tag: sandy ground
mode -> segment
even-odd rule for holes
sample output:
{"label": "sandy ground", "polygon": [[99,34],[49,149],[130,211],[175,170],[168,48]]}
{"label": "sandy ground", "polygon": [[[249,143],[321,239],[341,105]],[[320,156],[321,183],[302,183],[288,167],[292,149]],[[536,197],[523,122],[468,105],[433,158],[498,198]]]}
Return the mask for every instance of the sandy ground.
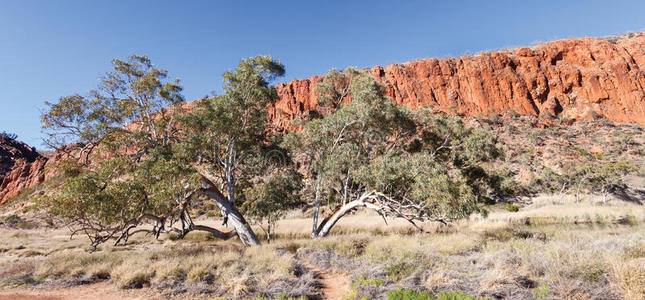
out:
{"label": "sandy ground", "polygon": [[307,262],[303,261],[304,265],[309,269],[315,274],[318,281],[322,286],[322,299],[341,300],[346,299],[347,296],[351,294],[350,285],[351,280],[347,275],[335,273],[318,268]]}

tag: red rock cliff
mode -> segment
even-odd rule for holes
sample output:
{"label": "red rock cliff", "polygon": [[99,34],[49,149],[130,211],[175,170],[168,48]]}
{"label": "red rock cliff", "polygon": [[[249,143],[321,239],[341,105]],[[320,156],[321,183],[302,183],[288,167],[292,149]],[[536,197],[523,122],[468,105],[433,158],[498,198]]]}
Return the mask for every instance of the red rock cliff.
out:
{"label": "red rock cliff", "polygon": [[[367,71],[386,86],[388,95],[396,102],[406,104],[413,108],[428,105],[443,110],[455,109],[458,113],[471,115],[506,112],[512,110],[520,114],[540,116],[544,115],[563,116],[573,119],[587,118],[598,115],[616,122],[645,124],[645,34],[641,33],[627,38],[608,40],[596,38],[586,38],[555,41],[534,47],[527,47],[448,59],[427,59],[382,67],[378,66]],[[323,78],[317,75],[309,79],[297,80],[276,86],[280,98],[270,110],[271,119],[277,126],[286,126],[290,120],[315,107],[317,103],[315,87]]]}
{"label": "red rock cliff", "polygon": [[47,159],[32,148],[25,144],[14,139],[0,134],[0,205],[7,201],[8,199],[17,195],[25,188],[30,187],[44,180],[41,170],[43,170]]}

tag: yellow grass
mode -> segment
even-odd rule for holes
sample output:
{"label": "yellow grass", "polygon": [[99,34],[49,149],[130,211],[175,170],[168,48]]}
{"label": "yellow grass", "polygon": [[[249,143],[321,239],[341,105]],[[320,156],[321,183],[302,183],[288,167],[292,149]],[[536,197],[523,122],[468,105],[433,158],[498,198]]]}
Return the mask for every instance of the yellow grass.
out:
{"label": "yellow grass", "polygon": [[[541,297],[583,298],[606,292],[606,298],[616,294],[625,299],[643,299],[645,295],[645,211],[642,206],[614,200],[603,206],[587,196],[582,203],[575,203],[571,197],[543,197],[534,198],[532,203],[521,207],[519,212],[508,212],[502,206],[492,207],[488,218],[474,217],[447,227],[433,223],[419,224],[430,233],[420,233],[403,220],[388,220],[387,226],[380,216],[368,211],[360,211],[342,219],[326,239],[309,240],[312,220],[295,211],[277,224],[275,242],[258,247],[245,248],[235,239],[227,241],[214,240],[203,233],[191,233],[183,240],[174,240],[164,237],[159,240],[143,235],[134,236],[127,246],[101,245],[98,252],[89,253],[86,239],[81,236],[71,240],[65,230],[0,230],[0,270],[12,270],[13,278],[24,278],[16,275],[27,274],[36,283],[45,280],[75,280],[79,278],[108,278],[120,287],[162,286],[167,283],[184,282],[189,285],[215,285],[231,297],[243,297],[267,289],[277,282],[296,279],[297,260],[293,253],[304,247],[333,250],[340,255],[381,267],[390,279],[401,280],[412,274],[423,274],[418,283],[429,290],[476,281],[478,288],[494,290],[516,285],[519,277],[535,283],[532,293]],[[199,217],[196,222],[226,230],[217,218]]]}

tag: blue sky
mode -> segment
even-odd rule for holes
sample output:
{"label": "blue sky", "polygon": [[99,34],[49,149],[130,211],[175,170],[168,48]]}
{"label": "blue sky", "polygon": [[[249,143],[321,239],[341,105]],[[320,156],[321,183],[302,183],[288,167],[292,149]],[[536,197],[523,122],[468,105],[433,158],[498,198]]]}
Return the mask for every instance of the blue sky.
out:
{"label": "blue sky", "polygon": [[56,101],[59,97],[76,93],[83,94],[96,86],[100,75],[110,70],[112,58],[126,58],[132,54],[147,54],[156,65],[169,71],[170,77],[182,79],[186,99],[192,100],[222,89],[221,73],[236,66],[241,58],[262,54],[271,54],[285,64],[287,72],[281,82],[322,74],[332,68],[358,67],[362,68],[431,57],[447,57],[489,50],[533,44],[540,41],[586,36],[601,36],[645,29],[645,1],[323,1],[56,1],[0,0],[0,130],[17,133],[20,139],[31,145],[42,146],[39,115],[45,101]]}

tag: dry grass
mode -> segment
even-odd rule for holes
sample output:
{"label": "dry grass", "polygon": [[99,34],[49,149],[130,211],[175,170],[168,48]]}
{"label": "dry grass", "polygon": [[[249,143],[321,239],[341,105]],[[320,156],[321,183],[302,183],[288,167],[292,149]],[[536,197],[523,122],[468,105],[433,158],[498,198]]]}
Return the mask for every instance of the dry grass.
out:
{"label": "dry grass", "polygon": [[633,259],[613,259],[611,262],[611,267],[613,279],[612,283],[625,299],[645,299],[645,257]]}
{"label": "dry grass", "polygon": [[[387,291],[401,287],[427,290],[432,293],[458,290],[475,296],[532,299],[566,298],[571,299],[604,298],[643,299],[645,291],[645,231],[643,206],[615,201],[600,206],[588,198],[581,204],[556,197],[538,197],[514,214],[501,207],[492,207],[489,218],[484,219],[475,217],[449,227],[422,224],[431,234],[420,234],[399,219],[385,225],[380,217],[367,212],[360,212],[343,219],[327,239],[309,240],[311,220],[293,212],[291,218],[278,223],[276,240],[272,244],[250,248],[241,247],[238,241],[218,241],[202,233],[192,233],[182,240],[163,239],[158,241],[146,236],[135,236],[127,246],[102,245],[97,252],[89,253],[86,240],[81,237],[70,240],[65,231],[25,230],[1,229],[2,243],[0,247],[0,283],[6,287],[46,284],[80,284],[106,280],[124,288],[150,287],[167,296],[199,295],[232,297],[278,297],[316,294],[315,278],[302,267],[299,260],[319,259],[319,267],[347,273],[352,279],[356,297],[383,297]],[[222,228],[216,218],[201,218],[199,222]],[[310,249],[310,255],[301,255],[299,249]]]}
{"label": "dry grass", "polygon": [[[21,286],[25,284],[36,284],[48,282],[68,285],[83,284],[109,279],[122,288],[132,288],[153,287],[166,294],[187,293],[198,295],[204,293],[214,296],[234,297],[233,298],[281,294],[289,296],[311,295],[316,293],[312,276],[296,275],[297,263],[291,255],[286,255],[271,245],[249,248],[233,246],[208,246],[185,242],[166,241],[163,245],[141,246],[136,249],[123,251],[118,247],[107,247],[91,254],[82,249],[70,249],[47,256],[21,259],[19,264],[9,259],[0,265],[0,269],[5,270],[0,283],[5,286]],[[291,290],[287,287],[298,287]]]}

